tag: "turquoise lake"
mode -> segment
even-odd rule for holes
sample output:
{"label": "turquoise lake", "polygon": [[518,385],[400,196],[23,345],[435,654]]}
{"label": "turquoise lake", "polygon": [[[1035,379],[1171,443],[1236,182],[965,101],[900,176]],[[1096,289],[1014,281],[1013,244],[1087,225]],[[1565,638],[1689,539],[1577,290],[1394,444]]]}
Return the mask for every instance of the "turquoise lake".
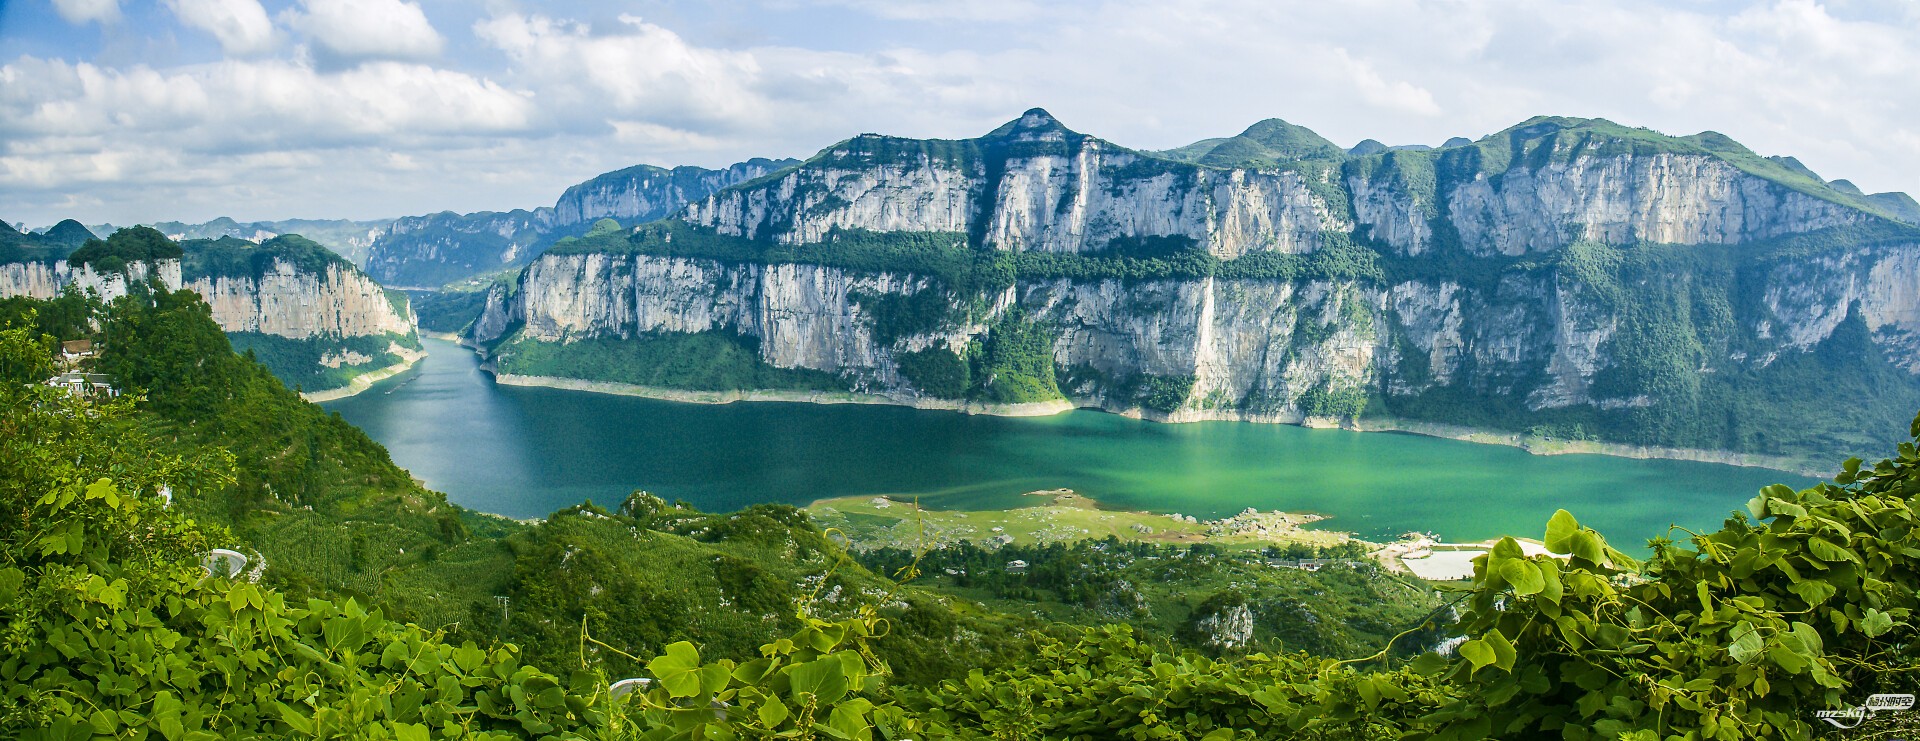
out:
{"label": "turquoise lake", "polygon": [[1041,418],[1003,418],[875,405],[822,405],[764,402],[702,405],[572,391],[495,385],[472,353],[448,341],[425,340],[430,355],[411,370],[359,395],[325,404],[384,444],[398,464],[463,506],[518,517],[537,517],[588,499],[612,508],[635,488],[688,501],[708,511],[727,511],[758,502],[806,503],[821,498],[852,495],[917,495],[929,508],[984,509],[1021,506],[1024,491],[1071,487],[1109,506],[1216,517],[1251,507],[1331,515],[1321,526],[1379,538],[1419,529],[1461,542],[1506,534],[1539,537],[1551,512],[1562,507],[1630,549],[1676,524],[1712,528],[1765,484],[1812,484],[1811,479],[1765,469],[1589,455],[1536,456],[1514,448],[1394,433],[1366,433],[1232,422],[1161,425],[1088,410]]}

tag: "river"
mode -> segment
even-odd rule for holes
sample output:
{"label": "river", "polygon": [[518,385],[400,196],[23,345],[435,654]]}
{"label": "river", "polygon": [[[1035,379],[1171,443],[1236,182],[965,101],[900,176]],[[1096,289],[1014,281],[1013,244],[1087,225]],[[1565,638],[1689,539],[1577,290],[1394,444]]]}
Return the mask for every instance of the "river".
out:
{"label": "river", "polygon": [[1378,538],[1419,529],[1459,542],[1507,534],[1540,537],[1550,513],[1563,506],[1631,551],[1672,524],[1712,528],[1767,483],[1811,484],[1811,479],[1775,471],[1704,463],[1581,455],[1535,456],[1515,448],[1395,433],[1368,433],[1234,422],[1158,424],[1087,410],[1040,418],[1001,418],[888,406],[757,402],[707,406],[564,390],[496,385],[469,351],[450,342],[428,339],[428,355],[412,369],[357,396],[324,404],[389,448],[395,462],[463,506],[515,517],[537,517],[588,499],[612,508],[635,488],[725,512],[758,502],[804,503],[843,495],[917,495],[929,508],[990,509],[1021,506],[1024,491],[1069,487],[1113,507],[1216,517],[1251,507],[1330,515],[1322,526]]}

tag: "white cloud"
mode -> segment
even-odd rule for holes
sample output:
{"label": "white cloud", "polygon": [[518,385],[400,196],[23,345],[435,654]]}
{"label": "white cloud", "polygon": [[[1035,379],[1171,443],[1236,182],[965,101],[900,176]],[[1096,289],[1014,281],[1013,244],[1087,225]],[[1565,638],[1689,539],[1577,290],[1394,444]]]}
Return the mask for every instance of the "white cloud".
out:
{"label": "white cloud", "polygon": [[57,13],[69,23],[78,24],[90,22],[99,22],[104,23],[116,21],[121,17],[117,0],[53,0],[52,4]]}
{"label": "white cloud", "polygon": [[1352,84],[1363,99],[1374,105],[1398,112],[1427,116],[1437,116],[1442,112],[1430,91],[1404,81],[1388,81],[1370,64],[1363,60],[1353,58],[1346,49],[1336,49],[1334,56],[1350,75]]}
{"label": "white cloud", "polygon": [[1046,15],[1045,9],[1030,0],[970,0],[966,2],[954,2],[950,0],[829,0],[828,5],[841,5],[882,18],[901,20],[928,21],[992,21],[999,22],[1032,20]]}
{"label": "white cloud", "polygon": [[538,0],[494,3],[499,12],[471,24],[472,39],[443,40],[419,5],[391,0],[306,0],[279,19],[310,40],[319,63],[261,58],[176,68],[23,59],[0,67],[0,185],[34,223],[51,223],[74,207],[116,222],[111,209],[150,208],[152,216],[200,218],[224,212],[243,194],[259,218],[292,213],[355,216],[548,204],[566,184],[633,163],[718,165],[752,156],[802,156],[858,132],[947,137],[976,136],[1030,106],[1045,106],[1072,127],[1136,148],[1165,148],[1236,131],[1273,115],[1313,128],[1336,142],[1438,143],[1452,136],[1480,137],[1537,114],[1599,116],[1679,134],[1719,129],[1765,154],[1794,154],[1829,178],[1847,177],[1868,190],[1920,190],[1920,105],[1909,70],[1920,69],[1920,12],[1906,5],[1775,0],[1734,8],[1637,0],[1490,0],[1468,3],[1427,0],[1092,0],[1074,7],[1012,0],[984,4],[812,0],[739,0],[704,22],[687,10],[640,18]]}
{"label": "white cloud", "polygon": [[264,9],[256,0],[167,0],[167,4],[184,25],[206,31],[215,37],[225,51],[231,54],[251,54],[270,50],[274,44],[272,23]]}
{"label": "white cloud", "polygon": [[288,25],[304,33],[325,50],[346,58],[422,59],[437,56],[444,46],[444,39],[433,27],[418,3],[399,0],[301,0],[301,10],[288,9],[282,16]]}
{"label": "white cloud", "polygon": [[506,54],[514,62],[521,79],[539,89],[549,105],[608,109],[622,113],[646,112],[658,120],[726,125],[748,121],[767,112],[752,88],[762,71],[753,54],[695,47],[671,31],[626,14],[619,17],[621,27],[596,35],[587,25],[535,16],[508,14],[476,23],[474,34]]}
{"label": "white cloud", "polygon": [[122,180],[137,170],[149,177],[190,165],[201,156],[248,155],[262,157],[345,146],[430,146],[437,139],[496,135],[524,130],[532,117],[532,105],[524,95],[461,73],[401,62],[373,62],[339,73],[321,73],[309,66],[283,61],[230,61],[166,71],[139,66],[123,70],[26,57],[0,67],[0,138],[9,141],[0,157],[0,186],[53,186],[61,180],[86,183]]}

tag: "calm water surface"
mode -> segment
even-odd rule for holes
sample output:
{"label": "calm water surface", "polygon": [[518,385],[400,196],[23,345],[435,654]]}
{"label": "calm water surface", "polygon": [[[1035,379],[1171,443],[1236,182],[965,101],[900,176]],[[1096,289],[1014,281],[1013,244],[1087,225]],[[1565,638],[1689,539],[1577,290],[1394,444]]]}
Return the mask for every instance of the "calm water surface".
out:
{"label": "calm water surface", "polygon": [[536,517],[587,499],[614,506],[635,488],[689,501],[709,511],[726,511],[759,501],[803,504],[826,496],[916,494],[930,508],[979,509],[1019,507],[1024,491],[1071,487],[1111,506],[1215,517],[1250,507],[1329,514],[1325,527],[1377,537],[1424,529],[1456,541],[1510,534],[1539,537],[1550,514],[1561,506],[1630,548],[1674,523],[1712,527],[1768,483],[1811,484],[1804,478],[1768,470],[1672,461],[1645,461],[1588,455],[1534,456],[1513,448],[1415,436],[1225,422],[1162,425],[1086,410],[1045,418],[998,418],[885,406],[770,403],[689,404],[562,390],[500,386],[479,370],[476,357],[451,342],[424,339],[430,354],[412,370],[355,397],[326,404],[389,448],[396,462],[464,506],[519,517]]}

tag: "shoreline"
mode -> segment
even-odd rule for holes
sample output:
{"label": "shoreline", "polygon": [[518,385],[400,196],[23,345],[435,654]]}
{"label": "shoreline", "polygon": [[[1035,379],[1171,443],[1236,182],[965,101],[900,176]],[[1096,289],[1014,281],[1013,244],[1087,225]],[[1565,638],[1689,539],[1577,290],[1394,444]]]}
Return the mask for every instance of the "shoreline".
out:
{"label": "shoreline", "polygon": [[1018,417],[1050,416],[1074,409],[1072,402],[1063,400],[1022,404],[978,404],[936,399],[903,400],[883,395],[851,392],[759,390],[702,391],[544,376],[533,376],[492,372],[495,382],[502,385],[547,388],[647,398],[685,403],[724,404],[739,402],[771,402],[886,405],[997,416]]}
{"label": "shoreline", "polygon": [[689,403],[718,404],[760,401],[832,404],[876,404],[997,416],[1020,417],[1050,416],[1078,409],[1089,409],[1136,419],[1172,424],[1205,421],[1228,421],[1267,424],[1290,424],[1311,429],[1339,429],[1354,432],[1391,432],[1518,448],[1532,455],[1598,455],[1643,460],[1672,460],[1758,468],[1820,479],[1830,478],[1833,472],[1815,470],[1799,459],[1761,454],[1590,441],[1545,440],[1518,433],[1393,418],[1346,420],[1279,414],[1252,414],[1236,411],[1183,409],[1171,414],[1144,412],[1140,409],[1110,410],[1091,400],[1079,403],[1069,400],[1010,405],[977,404],[930,398],[903,399],[885,395],[848,392],[755,390],[697,391],[546,376],[530,376],[492,372],[492,376],[502,385],[551,388],[630,396]]}
{"label": "shoreline", "polygon": [[397,347],[394,352],[402,357],[401,362],[365,373],[355,377],[346,386],[300,394],[303,400],[313,403],[322,403],[350,397],[365,391],[375,384],[411,369],[419,360],[427,355],[425,349],[417,351]]}
{"label": "shoreline", "polygon": [[1645,460],[1670,460],[1709,463],[1762,469],[1821,479],[1831,479],[1833,472],[1813,469],[1803,461],[1787,457],[1728,451],[1636,445],[1598,441],[1542,440],[1519,433],[1503,432],[1436,423],[1386,418],[1382,419],[1363,419],[1351,424],[1343,424],[1340,428],[1363,432],[1395,432],[1520,448],[1529,454],[1545,456],[1564,455],[1596,455]]}

